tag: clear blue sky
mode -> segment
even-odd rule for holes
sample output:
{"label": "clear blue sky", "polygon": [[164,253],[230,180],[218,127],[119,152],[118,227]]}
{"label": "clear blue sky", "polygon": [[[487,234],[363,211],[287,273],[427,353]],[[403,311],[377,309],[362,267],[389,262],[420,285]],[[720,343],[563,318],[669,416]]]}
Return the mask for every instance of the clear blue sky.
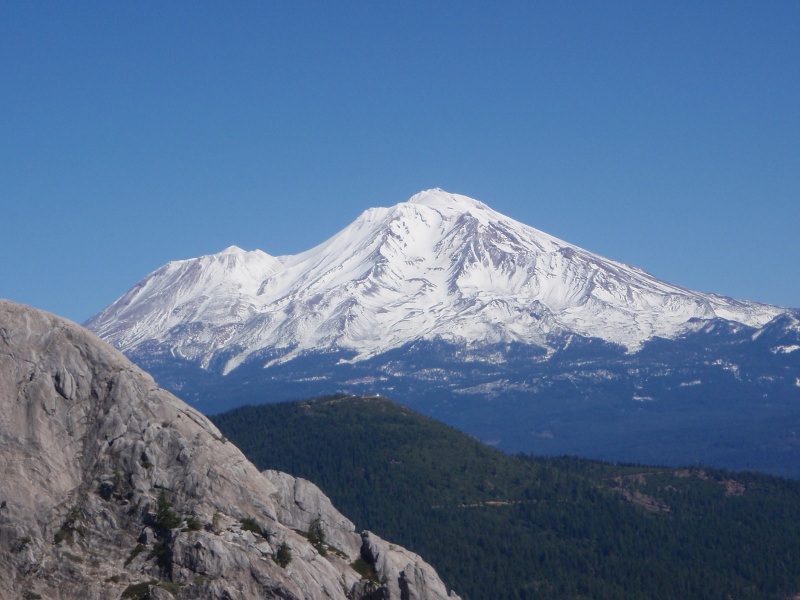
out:
{"label": "clear blue sky", "polygon": [[122,2],[46,2],[11,0],[0,4],[0,296],[42,308],[82,322],[165,262],[218,252],[231,244],[276,255],[297,253],[322,242],[370,207],[393,205],[430,186],[469,195],[516,219],[602,255],[639,266],[668,281],[694,289],[795,307],[800,301],[800,2],[549,2],[301,2]]}

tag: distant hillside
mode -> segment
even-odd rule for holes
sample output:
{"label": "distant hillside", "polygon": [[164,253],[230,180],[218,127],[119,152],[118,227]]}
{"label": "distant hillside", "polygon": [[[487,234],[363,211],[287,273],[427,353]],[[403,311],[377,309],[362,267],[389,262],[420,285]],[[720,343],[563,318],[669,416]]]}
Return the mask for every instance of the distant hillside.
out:
{"label": "distant hillside", "polygon": [[697,598],[784,599],[800,592],[800,482],[755,474],[735,474],[707,469],[681,469],[614,465],[572,458],[535,458],[503,454],[454,429],[381,397],[337,397],[241,408],[212,418],[222,432],[260,468],[282,469],[315,482],[357,524],[404,545],[428,558],[449,585],[457,581],[467,600],[510,598],[675,599]]}

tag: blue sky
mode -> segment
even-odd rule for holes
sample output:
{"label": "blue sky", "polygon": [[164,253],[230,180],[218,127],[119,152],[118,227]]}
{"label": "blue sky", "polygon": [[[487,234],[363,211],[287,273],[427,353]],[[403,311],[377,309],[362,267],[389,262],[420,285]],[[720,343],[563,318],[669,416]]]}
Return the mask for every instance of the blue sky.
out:
{"label": "blue sky", "polygon": [[599,254],[644,268],[662,279],[694,289],[800,308],[800,2],[301,2],[55,2],[13,1],[0,4],[0,296],[42,308],[82,322],[165,262],[218,252],[231,244],[276,255],[297,253],[322,242],[370,207],[395,204],[426,188],[437,187],[478,198],[502,213]]}

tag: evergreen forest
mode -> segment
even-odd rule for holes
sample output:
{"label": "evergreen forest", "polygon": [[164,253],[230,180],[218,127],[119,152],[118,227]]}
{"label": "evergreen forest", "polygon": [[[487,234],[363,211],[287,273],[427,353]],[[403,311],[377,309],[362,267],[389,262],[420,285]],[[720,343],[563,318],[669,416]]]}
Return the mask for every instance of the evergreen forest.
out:
{"label": "evergreen forest", "polygon": [[290,403],[245,407],[212,417],[213,422],[261,469],[279,469],[315,482],[359,529],[368,529],[421,555],[464,600],[515,599],[685,599],[689,598],[788,599],[800,593],[800,482],[754,473],[733,473],[695,466],[680,469],[637,465],[620,465],[569,457],[547,458],[504,454],[446,425],[380,397],[334,396]]}

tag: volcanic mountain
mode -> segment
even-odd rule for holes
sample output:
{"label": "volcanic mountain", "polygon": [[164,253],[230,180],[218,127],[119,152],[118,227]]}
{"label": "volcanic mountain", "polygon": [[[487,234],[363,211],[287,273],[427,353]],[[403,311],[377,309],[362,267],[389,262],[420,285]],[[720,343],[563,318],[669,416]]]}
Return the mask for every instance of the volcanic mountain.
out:
{"label": "volcanic mountain", "polygon": [[333,393],[384,395],[508,451],[579,455],[607,460],[672,464],[696,463],[800,476],[800,313],[794,310],[696,292],[666,283],[637,268],[606,259],[499,214],[479,201],[433,188],[388,208],[371,208],[331,239],[299,255],[278,257],[232,247],[220,253],[166,264],[85,324],[153,374],[158,382],[207,414],[241,405],[291,400]]}
{"label": "volcanic mountain", "polygon": [[224,357],[218,368],[227,374],[257,352],[265,356],[264,363],[283,362],[312,351],[343,351],[358,361],[419,340],[439,340],[466,345],[519,342],[551,351],[562,347],[571,334],[604,340],[634,351],[653,337],[673,338],[686,331],[690,320],[722,318],[758,328],[785,310],[781,308],[695,292],[662,282],[642,270],[598,256],[499,214],[479,201],[433,188],[392,207],[368,209],[349,226],[319,246],[298,255],[274,257],[259,250],[248,252],[234,246],[217,254],[170,263],[151,274],[113,304],[87,322],[86,326],[128,354],[158,349],[208,368],[217,357]]}

